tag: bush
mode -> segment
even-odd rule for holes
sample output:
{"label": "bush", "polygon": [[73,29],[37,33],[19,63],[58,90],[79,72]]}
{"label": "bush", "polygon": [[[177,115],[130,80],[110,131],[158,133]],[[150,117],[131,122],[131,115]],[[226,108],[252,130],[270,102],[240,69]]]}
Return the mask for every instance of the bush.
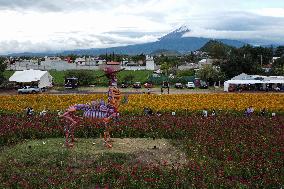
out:
{"label": "bush", "polygon": [[85,86],[90,85],[95,83],[95,77],[94,73],[90,72],[91,71],[79,70],[76,71],[74,70],[70,71],[68,71],[65,76],[66,77],[75,77],[79,79],[79,84]]}

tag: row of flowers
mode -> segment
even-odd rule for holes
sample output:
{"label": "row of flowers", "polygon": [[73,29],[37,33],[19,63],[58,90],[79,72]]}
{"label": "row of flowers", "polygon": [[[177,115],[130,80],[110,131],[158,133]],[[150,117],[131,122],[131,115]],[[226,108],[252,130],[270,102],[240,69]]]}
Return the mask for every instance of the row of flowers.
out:
{"label": "row of flowers", "polygon": [[[283,149],[284,116],[277,116],[272,118],[255,116],[247,117],[237,117],[230,115],[205,118],[198,116],[173,116],[165,114],[161,116],[122,116],[119,121],[111,123],[110,127],[111,129],[112,137],[135,137],[147,137],[173,139],[174,144],[184,149],[191,163],[183,166],[177,173],[169,171],[164,172],[164,168],[158,167],[158,172],[152,171],[136,172],[133,177],[131,169],[134,167],[124,166],[122,162],[115,165],[110,162],[99,168],[103,171],[99,174],[89,173],[84,173],[92,168],[81,169],[74,179],[81,180],[87,179],[89,182],[105,184],[109,183],[113,187],[127,186],[136,187],[150,187],[167,186],[163,184],[169,184],[174,187],[184,187],[183,183],[197,187],[247,187],[251,188],[274,187],[278,188],[283,185]],[[63,126],[68,123],[54,115],[50,114],[43,117],[33,116],[29,117],[17,115],[1,115],[0,130],[0,145],[4,145],[16,143],[25,139],[34,139],[56,137],[63,137]],[[100,123],[96,123],[86,120],[82,120],[76,129],[76,137],[86,138],[93,137],[95,138],[100,136],[104,129]],[[10,182],[10,177],[6,175],[4,183]],[[142,165],[142,170],[151,170],[150,168],[146,168]],[[122,168],[120,169],[113,169],[114,165]],[[121,175],[124,179],[125,183],[121,183]],[[73,171],[79,171],[76,166]],[[55,180],[60,178],[50,176]],[[145,178],[149,183],[145,185]],[[2,169],[6,170],[5,166],[3,165]],[[61,174],[66,175],[65,171]],[[167,182],[170,178],[174,179]],[[18,178],[22,175],[16,175]]]}
{"label": "row of flowers", "polygon": [[[124,97],[121,107],[121,112],[134,112],[141,111],[144,107],[148,107],[156,111],[162,111],[185,110],[193,111],[207,109],[242,111],[249,106],[253,106],[256,110],[260,110],[264,108],[271,111],[284,111],[284,95],[280,94],[221,94],[188,94],[166,95],[129,95]],[[71,105],[81,103],[85,103],[99,99],[106,99],[106,95],[101,94],[83,95],[40,95],[0,96],[0,110],[5,111],[21,111],[28,107],[32,107],[37,111],[41,111],[44,109],[48,109],[53,111],[65,109]]]}

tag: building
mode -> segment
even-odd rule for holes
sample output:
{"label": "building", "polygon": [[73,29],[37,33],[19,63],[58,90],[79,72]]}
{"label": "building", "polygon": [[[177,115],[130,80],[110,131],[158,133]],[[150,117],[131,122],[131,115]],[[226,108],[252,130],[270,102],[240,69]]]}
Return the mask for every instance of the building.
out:
{"label": "building", "polygon": [[147,55],[146,58],[146,70],[155,70],[156,68],[153,57]]}
{"label": "building", "polygon": [[215,60],[211,59],[205,58],[207,59],[203,59],[198,62],[199,69],[200,68],[202,68],[202,66],[207,65],[212,65],[214,61]]}
{"label": "building", "polygon": [[58,61],[61,61],[61,58],[59,57],[54,56],[50,57],[46,56],[45,55],[44,60],[48,62],[51,62],[56,61],[54,62]]}

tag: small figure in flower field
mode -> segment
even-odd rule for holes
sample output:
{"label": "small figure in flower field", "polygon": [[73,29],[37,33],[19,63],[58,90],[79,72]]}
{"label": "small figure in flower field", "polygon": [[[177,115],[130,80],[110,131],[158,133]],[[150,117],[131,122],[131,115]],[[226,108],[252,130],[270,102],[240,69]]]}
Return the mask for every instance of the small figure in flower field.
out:
{"label": "small figure in flower field", "polygon": [[202,116],[204,117],[208,117],[208,112],[205,108],[202,112]]}
{"label": "small figure in flower field", "polygon": [[253,106],[249,106],[251,107],[247,108],[246,113],[247,116],[251,116],[253,114],[254,110]]}
{"label": "small figure in flower field", "polygon": [[28,116],[32,116],[34,113],[34,111],[32,107],[27,107],[26,110],[26,115]]}
{"label": "small figure in flower field", "polygon": [[263,108],[260,113],[260,115],[264,117],[264,115],[265,117],[267,113],[266,108]]}
{"label": "small figure in flower field", "polygon": [[212,117],[216,116],[216,112],[214,108],[211,115]]}

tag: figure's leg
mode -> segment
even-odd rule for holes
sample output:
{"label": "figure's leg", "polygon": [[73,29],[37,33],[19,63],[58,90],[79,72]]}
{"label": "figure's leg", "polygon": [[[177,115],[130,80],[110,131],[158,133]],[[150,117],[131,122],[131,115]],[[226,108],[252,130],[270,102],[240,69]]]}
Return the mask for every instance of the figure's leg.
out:
{"label": "figure's leg", "polygon": [[[74,140],[74,136],[75,126],[77,123],[72,117],[66,116],[67,119],[72,122],[69,126],[67,130],[66,140],[67,140],[66,146],[71,147],[75,144],[72,143],[76,140]],[[71,137],[71,143],[69,143],[69,137]]]}
{"label": "figure's leg", "polygon": [[105,129],[104,136],[104,140],[106,147],[111,148],[112,148],[112,144],[110,142],[110,132],[109,134],[107,123],[109,123],[104,121]]}
{"label": "figure's leg", "polygon": [[75,125],[78,123],[76,122],[74,123],[73,123],[70,125],[71,129],[70,127],[71,133],[70,131],[71,137],[71,142],[74,143],[75,142],[74,135],[75,129]]}
{"label": "figure's leg", "polygon": [[69,145],[69,141],[70,127],[69,126],[65,126],[64,131],[65,129],[65,146],[68,147]]}
{"label": "figure's leg", "polygon": [[112,148],[112,145],[110,139],[110,135],[108,131],[104,132],[104,140],[106,147],[111,148]]}

